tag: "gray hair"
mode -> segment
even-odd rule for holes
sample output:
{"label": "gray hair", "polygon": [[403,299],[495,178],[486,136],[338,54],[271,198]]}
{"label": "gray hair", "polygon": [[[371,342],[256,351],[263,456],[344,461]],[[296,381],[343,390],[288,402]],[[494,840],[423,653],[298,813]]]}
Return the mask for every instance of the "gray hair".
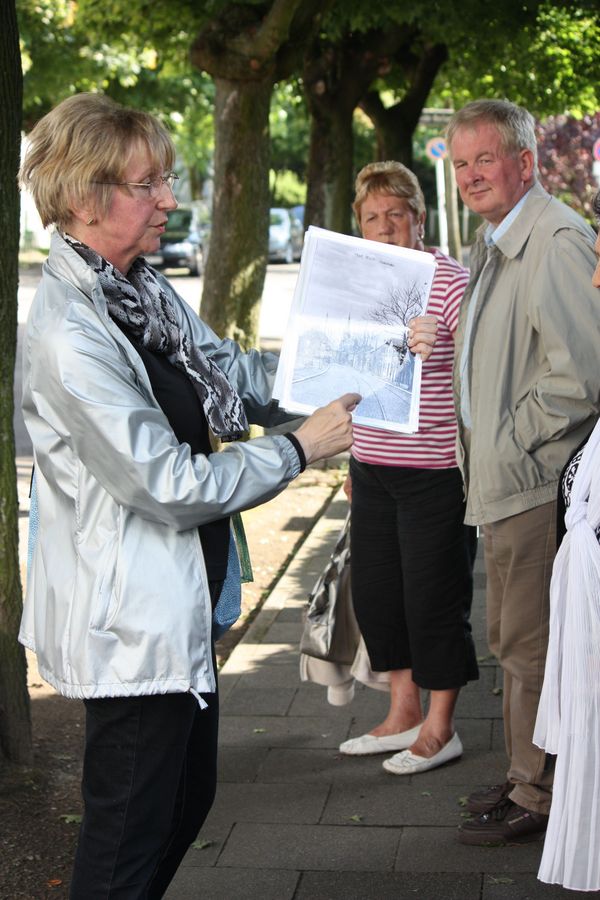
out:
{"label": "gray hair", "polygon": [[488,100],[482,99],[468,103],[453,115],[446,129],[446,140],[450,153],[453,139],[460,128],[472,128],[481,122],[493,125],[500,135],[502,149],[508,155],[515,155],[525,149],[532,152],[534,163],[534,177],[537,173],[538,161],[534,118],[526,109],[506,100]]}

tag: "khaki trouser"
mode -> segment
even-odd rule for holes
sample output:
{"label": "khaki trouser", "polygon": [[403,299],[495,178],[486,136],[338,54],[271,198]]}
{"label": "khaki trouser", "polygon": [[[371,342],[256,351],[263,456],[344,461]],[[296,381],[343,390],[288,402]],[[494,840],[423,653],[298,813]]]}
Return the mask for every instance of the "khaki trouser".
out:
{"label": "khaki trouser", "polygon": [[507,779],[516,785],[509,796],[513,801],[530,810],[547,814],[550,808],[553,774],[552,758],[533,745],[532,738],[543,679],[549,628],[549,590],[553,561],[556,550],[556,501],[483,527],[487,582],[487,612],[488,638],[490,649],[499,660],[504,673],[503,710],[506,747],[510,763]]}

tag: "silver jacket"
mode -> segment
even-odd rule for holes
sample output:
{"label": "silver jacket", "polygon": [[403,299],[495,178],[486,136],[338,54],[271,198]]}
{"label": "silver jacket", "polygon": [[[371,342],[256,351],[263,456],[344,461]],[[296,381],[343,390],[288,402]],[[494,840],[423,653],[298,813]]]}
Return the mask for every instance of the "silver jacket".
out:
{"label": "silver jacket", "polygon": [[[206,573],[197,526],[259,504],[278,494],[301,471],[298,456],[291,443],[281,434],[228,445],[212,456],[192,455],[188,444],[179,444],[153,394],[146,370],[137,352],[108,315],[105,299],[94,271],[56,233],[29,316],[24,349],[23,410],[34,451],[39,509],[39,530],[28,583],[19,640],[37,654],[40,674],[64,696],[85,698],[180,692],[214,692],[216,683],[211,658],[211,610]],[[219,340],[162,278],[162,287],[169,293],[181,328],[225,372],[243,400],[250,422],[266,425],[285,420],[270,399],[277,358],[253,351],[246,354],[231,340]]]}

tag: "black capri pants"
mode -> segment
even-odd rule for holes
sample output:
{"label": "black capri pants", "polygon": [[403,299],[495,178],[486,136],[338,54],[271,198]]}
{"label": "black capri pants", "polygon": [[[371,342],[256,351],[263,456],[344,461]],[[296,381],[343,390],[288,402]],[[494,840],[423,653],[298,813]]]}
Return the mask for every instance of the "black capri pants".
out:
{"label": "black capri pants", "polygon": [[459,469],[426,469],[365,464],[351,459],[350,471],[352,479],[351,556],[351,577],[354,608],[374,672],[411,668],[413,681],[422,688],[430,690],[455,689],[478,677],[476,655],[469,622],[473,584],[472,573],[477,544],[476,529],[463,524],[465,509],[462,480]]}

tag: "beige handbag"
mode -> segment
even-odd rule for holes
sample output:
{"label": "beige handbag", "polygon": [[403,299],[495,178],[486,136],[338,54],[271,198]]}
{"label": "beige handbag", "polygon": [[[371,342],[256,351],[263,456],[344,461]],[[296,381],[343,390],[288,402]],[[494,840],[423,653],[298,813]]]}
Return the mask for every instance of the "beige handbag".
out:
{"label": "beige handbag", "polygon": [[327,565],[309,596],[303,632],[300,643],[300,652],[311,657],[343,665],[351,665],[354,660],[360,640],[360,634],[353,610],[350,579],[350,551],[349,544],[350,512],[349,512]]}

